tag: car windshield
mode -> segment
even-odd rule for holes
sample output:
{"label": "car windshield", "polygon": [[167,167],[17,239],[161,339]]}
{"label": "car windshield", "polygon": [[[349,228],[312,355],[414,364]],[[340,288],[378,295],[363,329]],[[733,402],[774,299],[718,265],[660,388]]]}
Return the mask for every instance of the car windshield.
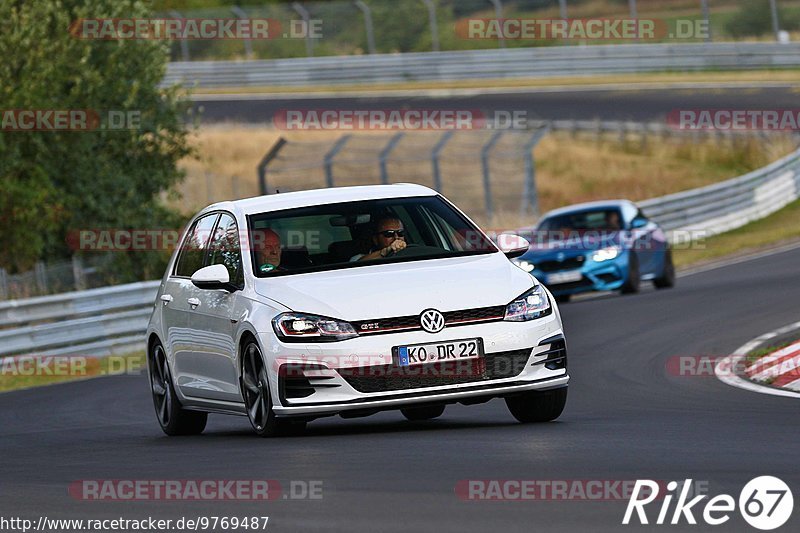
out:
{"label": "car windshield", "polygon": [[263,277],[390,263],[491,253],[498,251],[482,232],[439,196],[427,196],[330,204],[263,213],[249,217],[251,256],[256,276]]}
{"label": "car windshield", "polygon": [[623,229],[622,219],[620,211],[616,209],[596,209],[563,214],[549,217],[542,221],[538,227],[538,231],[547,235],[552,239],[563,238],[576,233],[580,235],[589,232],[613,232]]}

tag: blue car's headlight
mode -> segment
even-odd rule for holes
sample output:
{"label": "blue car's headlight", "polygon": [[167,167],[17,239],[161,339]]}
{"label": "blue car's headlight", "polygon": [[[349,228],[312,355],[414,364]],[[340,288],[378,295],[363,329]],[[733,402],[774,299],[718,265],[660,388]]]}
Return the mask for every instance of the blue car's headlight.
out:
{"label": "blue car's headlight", "polygon": [[537,285],[530,290],[517,298],[506,306],[504,320],[511,321],[526,321],[536,319],[550,314],[552,310],[548,297],[542,285]]}
{"label": "blue car's headlight", "polygon": [[515,259],[511,261],[519,268],[528,273],[529,273],[535,269],[535,265],[528,261],[520,259]]}
{"label": "blue car's headlight", "polygon": [[610,246],[595,251],[592,255],[592,260],[596,262],[601,262],[613,259],[619,256],[621,252],[621,248],[618,246]]}

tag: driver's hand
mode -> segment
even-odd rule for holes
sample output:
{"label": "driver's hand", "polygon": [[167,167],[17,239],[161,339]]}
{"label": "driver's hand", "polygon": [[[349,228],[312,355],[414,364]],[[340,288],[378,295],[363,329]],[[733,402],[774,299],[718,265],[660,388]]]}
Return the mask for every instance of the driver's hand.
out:
{"label": "driver's hand", "polygon": [[406,248],[407,244],[404,240],[397,239],[384,249],[385,251],[384,256],[391,255],[400,251]]}

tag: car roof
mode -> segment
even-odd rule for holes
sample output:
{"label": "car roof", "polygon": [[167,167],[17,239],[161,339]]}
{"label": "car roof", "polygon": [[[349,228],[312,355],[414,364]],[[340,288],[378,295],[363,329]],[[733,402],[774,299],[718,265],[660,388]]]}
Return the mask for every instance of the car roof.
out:
{"label": "car roof", "polygon": [[224,210],[235,212],[243,216],[287,209],[354,201],[422,196],[434,196],[438,194],[435,190],[418,184],[398,183],[399,184],[339,187],[272,194],[232,201],[219,202],[211,205],[202,210],[200,214],[211,211]]}
{"label": "car roof", "polygon": [[631,201],[623,199],[618,199],[614,200],[605,200],[588,202],[570,205],[558,208],[545,213],[542,217],[542,219],[554,216],[578,212],[595,209],[612,208],[622,208],[623,205],[631,205],[636,206]]}

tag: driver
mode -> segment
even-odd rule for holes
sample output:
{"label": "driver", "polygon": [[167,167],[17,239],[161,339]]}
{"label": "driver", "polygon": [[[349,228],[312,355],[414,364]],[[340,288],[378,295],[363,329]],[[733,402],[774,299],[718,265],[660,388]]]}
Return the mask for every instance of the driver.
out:
{"label": "driver", "polygon": [[609,211],[606,215],[606,225],[608,229],[614,231],[622,229],[621,224],[619,213],[616,211]]}
{"label": "driver", "polygon": [[405,240],[405,231],[402,223],[397,217],[390,215],[386,215],[376,220],[372,237],[373,245],[366,254],[358,254],[352,257],[349,261],[358,261],[380,259],[394,254],[406,248],[407,244]]}

